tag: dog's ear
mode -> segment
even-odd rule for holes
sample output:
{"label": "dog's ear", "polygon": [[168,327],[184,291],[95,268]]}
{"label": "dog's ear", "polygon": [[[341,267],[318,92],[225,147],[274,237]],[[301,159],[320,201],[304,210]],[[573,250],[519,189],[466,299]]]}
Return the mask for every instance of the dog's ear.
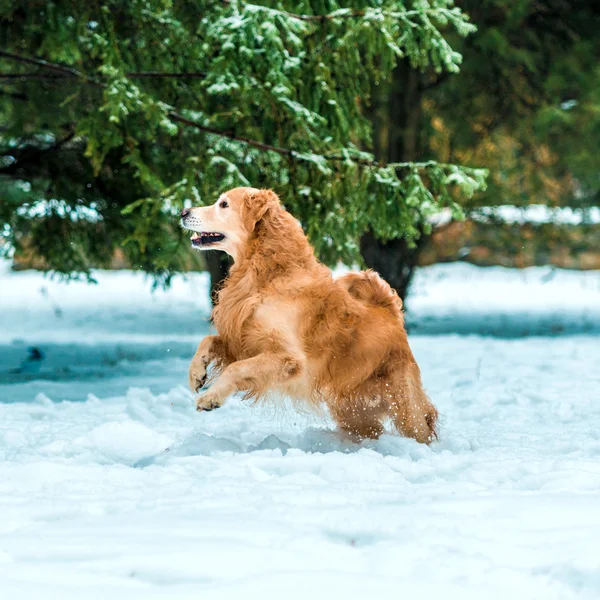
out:
{"label": "dog's ear", "polygon": [[280,202],[278,196],[271,190],[260,190],[247,193],[243,200],[241,213],[242,221],[249,234],[254,230],[258,222],[262,220],[267,214],[270,211],[280,207]]}

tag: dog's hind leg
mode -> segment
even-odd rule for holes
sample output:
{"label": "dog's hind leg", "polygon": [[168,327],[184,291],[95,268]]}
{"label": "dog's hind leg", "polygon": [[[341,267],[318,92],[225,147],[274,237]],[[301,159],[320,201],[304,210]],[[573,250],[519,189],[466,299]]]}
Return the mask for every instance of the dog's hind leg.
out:
{"label": "dog's hind leg", "polygon": [[358,401],[349,405],[345,403],[330,407],[330,412],[340,429],[350,437],[354,441],[360,441],[367,438],[376,439],[383,433],[384,429],[379,417],[381,413],[369,404]]}
{"label": "dog's hind leg", "polygon": [[407,437],[411,437],[421,443],[429,443],[437,438],[437,427],[438,412],[425,393],[422,386],[419,370],[416,364],[411,364],[402,371],[393,374],[393,383],[390,383],[391,390],[388,399],[388,413],[391,417],[398,432]]}

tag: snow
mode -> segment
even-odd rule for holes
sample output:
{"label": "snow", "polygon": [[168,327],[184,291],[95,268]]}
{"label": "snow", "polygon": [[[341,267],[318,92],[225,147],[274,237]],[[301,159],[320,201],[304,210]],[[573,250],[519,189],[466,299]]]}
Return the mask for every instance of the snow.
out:
{"label": "snow", "polygon": [[[486,223],[492,221],[498,221],[510,224],[537,224],[554,223],[561,225],[600,224],[600,207],[589,207],[580,209],[569,207],[552,207],[540,204],[533,204],[523,206],[505,205],[486,207],[480,207],[474,210],[469,216],[476,221]],[[448,207],[430,216],[429,221],[434,227],[440,227],[450,223],[453,219],[452,212]]]}
{"label": "snow", "polygon": [[530,223],[539,224],[552,222],[564,225],[600,224],[600,207],[591,207],[584,209],[576,209],[569,207],[553,207],[539,204],[526,205],[528,206],[519,207],[512,205],[502,205],[495,207],[482,207],[474,217],[478,220],[488,220],[492,218],[511,224],[515,223],[520,224]]}
{"label": "snow", "polygon": [[[71,599],[295,598],[440,597],[454,599],[595,599],[600,598],[600,372],[600,274],[535,268],[521,271],[456,264],[419,269],[408,308],[412,347],[422,368],[425,385],[442,414],[441,440],[428,447],[391,435],[355,446],[339,437],[327,417],[300,414],[285,406],[250,407],[234,397],[220,410],[198,415],[184,386],[190,355],[208,329],[207,279],[202,273],[176,279],[171,290],[151,292],[151,282],[132,272],[96,272],[97,285],[51,281],[34,272],[12,273],[0,262],[0,595],[8,599]],[[29,347],[36,347],[45,358],[35,361]]]}
{"label": "snow", "polygon": [[71,207],[68,203],[63,200],[52,199],[50,200],[38,200],[32,203],[23,205],[16,210],[16,214],[22,217],[31,218],[47,216],[55,214],[63,218],[69,218],[73,221],[83,220],[89,222],[95,222],[102,221],[104,217],[98,212],[97,205],[94,201],[88,206],[83,205],[75,207]]}

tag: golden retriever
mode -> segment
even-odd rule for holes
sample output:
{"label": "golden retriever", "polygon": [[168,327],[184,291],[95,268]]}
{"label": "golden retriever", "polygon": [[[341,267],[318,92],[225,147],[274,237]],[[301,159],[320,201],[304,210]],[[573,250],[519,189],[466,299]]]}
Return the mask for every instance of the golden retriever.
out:
{"label": "golden retriever", "polygon": [[[317,406],[326,405],[339,427],[353,439],[376,438],[384,431],[383,422],[389,417],[399,433],[426,444],[436,438],[437,411],[424,392],[418,367],[409,346],[404,326],[401,299],[374,271],[353,272],[334,280],[329,269],[318,261],[299,223],[282,205],[274,191],[240,187],[222,194],[213,206],[184,209],[181,215],[181,226],[194,232],[190,240],[194,248],[223,250],[232,256],[234,262],[229,275],[219,292],[212,316],[218,334],[205,337],[199,346],[189,368],[189,384],[193,391],[200,392],[195,404],[200,412],[219,408],[231,394],[242,391],[247,399],[261,399],[271,391]],[[206,387],[209,371],[212,385]]]}

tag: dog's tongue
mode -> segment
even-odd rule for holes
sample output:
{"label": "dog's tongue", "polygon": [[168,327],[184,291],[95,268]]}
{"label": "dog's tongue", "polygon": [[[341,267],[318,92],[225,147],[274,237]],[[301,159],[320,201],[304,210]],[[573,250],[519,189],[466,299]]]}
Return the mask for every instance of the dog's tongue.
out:
{"label": "dog's tongue", "polygon": [[190,239],[193,241],[196,240],[200,240],[201,235],[197,232],[194,232]]}

